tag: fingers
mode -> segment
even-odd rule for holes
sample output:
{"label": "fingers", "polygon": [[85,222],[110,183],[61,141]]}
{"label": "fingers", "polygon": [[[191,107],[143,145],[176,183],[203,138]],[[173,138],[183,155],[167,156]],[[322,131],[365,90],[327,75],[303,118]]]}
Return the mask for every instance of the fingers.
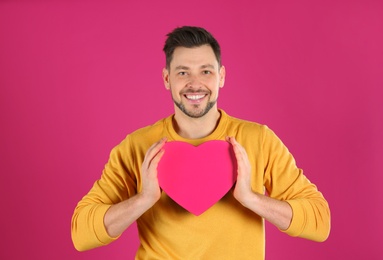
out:
{"label": "fingers", "polygon": [[164,148],[163,150],[162,148],[152,159],[150,162],[149,168],[154,170],[157,169],[158,164],[160,160],[165,152]]}
{"label": "fingers", "polygon": [[247,156],[247,154],[244,148],[236,141],[235,137],[227,137],[226,140],[230,143],[232,144],[234,152],[238,160],[243,158],[243,156]]}
{"label": "fingers", "polygon": [[150,158],[152,157],[160,151],[160,150],[166,142],[167,138],[165,137],[163,138],[157,142],[152,145],[148,150],[146,154],[147,157]]}
{"label": "fingers", "polygon": [[152,163],[156,165],[157,165],[162,156],[164,152],[164,150],[162,149],[167,140],[167,138],[165,137],[160,140],[152,145],[148,150],[146,153],[143,164],[143,167],[147,169],[151,166]]}
{"label": "fingers", "polygon": [[227,141],[232,144],[234,153],[237,161],[238,170],[238,174],[239,173],[245,172],[243,171],[249,172],[250,164],[247,153],[243,146],[238,143],[234,137],[226,137]]}
{"label": "fingers", "polygon": [[236,141],[235,137],[229,136],[228,137],[227,135],[226,140],[234,146],[240,146],[238,142]]}

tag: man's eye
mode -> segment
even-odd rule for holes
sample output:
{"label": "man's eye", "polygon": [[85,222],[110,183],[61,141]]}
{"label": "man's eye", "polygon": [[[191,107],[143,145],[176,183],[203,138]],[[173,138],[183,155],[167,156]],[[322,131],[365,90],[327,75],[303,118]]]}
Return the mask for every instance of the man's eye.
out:
{"label": "man's eye", "polygon": [[187,75],[186,74],[186,72],[182,71],[177,74],[181,76]]}
{"label": "man's eye", "polygon": [[211,72],[211,71],[206,70],[202,72],[204,73],[203,74],[207,75],[212,73]]}

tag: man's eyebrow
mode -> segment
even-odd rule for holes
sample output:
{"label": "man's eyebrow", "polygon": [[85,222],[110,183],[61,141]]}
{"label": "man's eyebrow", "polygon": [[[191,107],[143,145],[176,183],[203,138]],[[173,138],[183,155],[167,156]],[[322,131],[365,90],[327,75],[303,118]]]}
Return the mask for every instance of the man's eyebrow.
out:
{"label": "man's eyebrow", "polygon": [[202,65],[201,68],[201,69],[205,69],[210,68],[211,69],[215,69],[215,66],[211,64],[204,64],[206,65]]}
{"label": "man's eyebrow", "polygon": [[189,70],[190,68],[186,66],[180,65],[176,67],[175,66],[175,70]]}
{"label": "man's eyebrow", "polygon": [[[201,69],[215,69],[215,66],[211,64],[203,64],[205,65],[201,65],[200,68]],[[190,68],[184,65],[178,65],[180,66],[176,66],[175,68],[176,72],[178,70],[190,70]]]}

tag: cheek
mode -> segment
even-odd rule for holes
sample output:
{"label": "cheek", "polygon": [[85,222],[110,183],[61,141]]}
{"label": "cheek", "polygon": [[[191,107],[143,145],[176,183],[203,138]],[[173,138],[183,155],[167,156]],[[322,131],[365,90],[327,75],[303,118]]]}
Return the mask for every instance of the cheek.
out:
{"label": "cheek", "polygon": [[218,86],[220,83],[220,77],[216,75],[213,76],[208,78],[206,78],[206,80],[210,86]]}
{"label": "cheek", "polygon": [[219,79],[213,78],[215,79],[211,79],[208,83],[209,86],[215,90],[218,90],[222,85]]}
{"label": "cheek", "polygon": [[171,95],[173,99],[180,99],[180,89],[175,86],[174,84],[170,84],[169,86],[170,86],[168,90],[169,90]]}
{"label": "cheek", "polygon": [[184,80],[176,78],[170,78],[169,83],[169,85],[173,88],[179,88],[179,85],[180,87],[183,83],[184,85]]}

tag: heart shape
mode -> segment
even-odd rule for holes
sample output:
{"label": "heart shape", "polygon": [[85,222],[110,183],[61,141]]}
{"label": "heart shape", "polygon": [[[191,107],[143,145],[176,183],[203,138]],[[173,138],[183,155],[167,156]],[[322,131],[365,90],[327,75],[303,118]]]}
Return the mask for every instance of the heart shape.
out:
{"label": "heart shape", "polygon": [[157,168],[159,185],[174,201],[190,212],[197,216],[203,213],[221,199],[232,187],[236,179],[236,159],[231,144],[225,141],[213,140],[204,143],[198,146],[194,146],[188,143],[177,141],[167,142],[164,146],[165,152],[159,163]]}

